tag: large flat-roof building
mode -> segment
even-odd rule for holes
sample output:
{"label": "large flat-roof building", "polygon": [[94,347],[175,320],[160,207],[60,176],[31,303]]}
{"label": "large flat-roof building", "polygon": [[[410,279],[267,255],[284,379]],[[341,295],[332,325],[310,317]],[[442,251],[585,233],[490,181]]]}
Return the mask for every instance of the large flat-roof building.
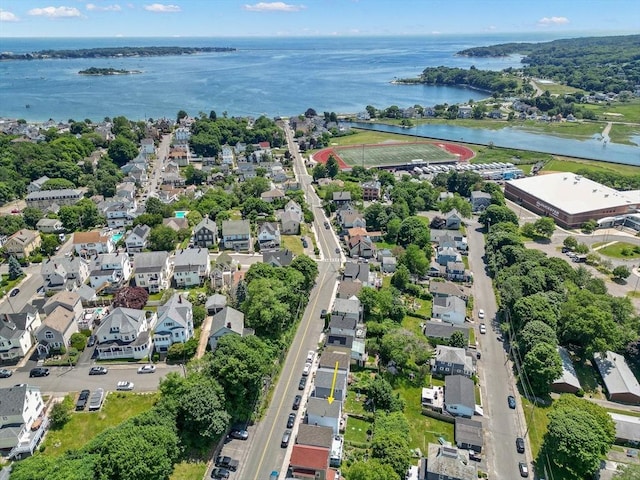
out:
{"label": "large flat-roof building", "polygon": [[621,192],[573,173],[560,172],[551,174],[534,176],[505,182],[505,197],[536,213],[553,218],[559,226],[567,228],[579,227],[587,221],[630,214],[635,212],[640,204],[640,191]]}

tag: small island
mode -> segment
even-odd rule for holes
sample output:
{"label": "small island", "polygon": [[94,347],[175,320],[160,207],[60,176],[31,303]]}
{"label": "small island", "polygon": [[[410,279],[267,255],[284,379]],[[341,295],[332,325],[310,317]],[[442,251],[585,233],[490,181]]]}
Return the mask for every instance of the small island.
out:
{"label": "small island", "polygon": [[78,72],[81,75],[105,76],[112,75],[119,75],[138,74],[143,73],[139,70],[129,70],[110,68],[104,68],[90,67],[90,68],[82,70]]}

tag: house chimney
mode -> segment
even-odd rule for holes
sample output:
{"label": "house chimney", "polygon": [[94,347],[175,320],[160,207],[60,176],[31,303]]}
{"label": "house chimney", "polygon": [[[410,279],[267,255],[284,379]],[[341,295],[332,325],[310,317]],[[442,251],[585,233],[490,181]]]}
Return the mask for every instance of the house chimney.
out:
{"label": "house chimney", "polygon": [[227,328],[231,329],[231,322],[227,322]]}
{"label": "house chimney", "polygon": [[178,303],[182,303],[182,295],[179,295],[178,299]]}

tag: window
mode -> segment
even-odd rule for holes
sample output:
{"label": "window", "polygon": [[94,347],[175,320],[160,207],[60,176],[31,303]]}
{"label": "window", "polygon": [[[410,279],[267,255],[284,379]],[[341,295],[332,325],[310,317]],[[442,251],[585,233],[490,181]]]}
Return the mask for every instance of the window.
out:
{"label": "window", "polygon": [[49,331],[46,331],[45,334],[45,338],[50,340],[54,338],[54,336],[53,332]]}

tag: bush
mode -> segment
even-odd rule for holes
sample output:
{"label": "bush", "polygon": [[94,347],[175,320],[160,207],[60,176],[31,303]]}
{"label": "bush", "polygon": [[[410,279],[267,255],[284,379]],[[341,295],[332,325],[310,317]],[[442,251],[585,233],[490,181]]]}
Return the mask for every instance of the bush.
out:
{"label": "bush", "polygon": [[59,403],[55,403],[52,408],[49,415],[52,430],[56,430],[61,429],[70,419],[71,416],[69,410],[63,401]]}
{"label": "bush", "polygon": [[580,389],[576,392],[576,396],[581,398],[584,397],[585,393],[585,392],[582,388]]}
{"label": "bush", "polygon": [[[82,351],[86,348],[87,338],[83,333],[73,333],[70,339],[70,343],[71,347],[77,351]],[[71,356],[71,348],[69,353]]]}

